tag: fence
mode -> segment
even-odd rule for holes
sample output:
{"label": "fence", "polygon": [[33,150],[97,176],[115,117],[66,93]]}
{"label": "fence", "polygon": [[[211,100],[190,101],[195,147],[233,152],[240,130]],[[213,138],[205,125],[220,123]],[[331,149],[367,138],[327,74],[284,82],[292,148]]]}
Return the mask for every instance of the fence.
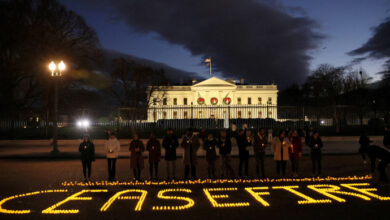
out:
{"label": "fence", "polygon": [[[188,128],[215,130],[228,127],[235,123],[239,128],[242,124],[246,123],[250,129],[264,128],[276,130],[283,129],[304,129],[311,127],[318,130],[324,135],[359,135],[362,129],[366,130],[370,134],[382,134],[384,124],[389,122],[388,113],[383,111],[369,110],[365,110],[352,106],[333,106],[317,107],[250,105],[244,105],[240,106],[163,106],[148,109],[144,108],[123,108],[119,109],[117,117],[110,119],[112,120],[91,119],[89,131],[97,138],[104,138],[105,130],[117,130],[120,136],[129,137],[135,130],[142,136],[147,137],[150,132],[155,132],[158,136],[162,136],[166,128],[174,128],[178,133],[182,133]],[[31,117],[25,120],[14,121],[8,120],[0,120],[0,139],[26,138],[50,138],[53,123],[43,121],[38,118]],[[84,131],[82,127],[78,127],[76,121],[63,121],[58,123],[60,138],[79,138]]]}

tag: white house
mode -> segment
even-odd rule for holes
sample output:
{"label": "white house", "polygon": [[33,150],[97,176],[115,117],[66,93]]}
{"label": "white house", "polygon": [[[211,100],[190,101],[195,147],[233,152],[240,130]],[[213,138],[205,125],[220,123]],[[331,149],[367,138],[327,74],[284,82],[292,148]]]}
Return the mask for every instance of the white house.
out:
{"label": "white house", "polygon": [[[277,119],[277,112],[275,111],[277,104],[277,96],[278,90],[276,85],[253,85],[237,84],[231,80],[223,80],[216,77],[212,77],[203,81],[195,83],[192,85],[184,85],[166,86],[153,90],[152,86],[149,89],[150,96],[149,100],[148,115],[147,121],[154,122],[160,119],[222,119],[227,118],[231,119],[244,118],[270,118]],[[273,111],[268,111],[270,106],[272,106]]]}

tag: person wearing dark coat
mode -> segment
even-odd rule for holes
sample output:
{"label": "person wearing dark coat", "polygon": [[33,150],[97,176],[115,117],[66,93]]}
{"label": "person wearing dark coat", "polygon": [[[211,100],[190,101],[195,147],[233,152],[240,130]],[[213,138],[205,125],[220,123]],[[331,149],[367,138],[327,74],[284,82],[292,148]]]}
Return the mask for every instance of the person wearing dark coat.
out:
{"label": "person wearing dark coat", "polygon": [[167,165],[167,179],[173,178],[174,180],[175,178],[175,165],[177,157],[176,154],[176,149],[178,146],[179,145],[178,140],[174,134],[172,129],[168,129],[167,132],[166,136],[163,139],[162,146],[165,150],[165,155],[164,157],[166,161]]}
{"label": "person wearing dark coat", "polygon": [[362,134],[359,139],[360,148],[359,149],[359,153],[361,154],[363,161],[364,164],[368,163],[366,161],[366,148],[369,147],[370,143],[372,143],[372,142],[369,138],[365,133],[366,132],[362,132]]}
{"label": "person wearing dark coat", "polygon": [[81,154],[81,158],[83,171],[84,181],[89,181],[90,179],[91,173],[91,169],[92,161],[95,161],[95,150],[93,142],[91,141],[88,135],[84,135],[83,140],[83,141],[79,146],[79,151]]}
{"label": "person wearing dark coat", "polygon": [[323,148],[323,144],[318,132],[319,131],[314,131],[310,141],[309,146],[311,150],[311,155],[313,170],[313,175],[321,175],[321,167],[322,153],[321,149]]}
{"label": "person wearing dark coat", "polygon": [[376,159],[379,159],[380,161],[377,168],[380,174],[380,180],[383,181],[387,182],[388,180],[386,173],[386,168],[387,166],[390,162],[390,152],[388,149],[375,145],[371,145],[364,149],[365,154],[366,152],[369,158],[370,158],[371,168],[371,174],[375,173]]}
{"label": "person wearing dark coat", "polygon": [[390,129],[387,125],[385,128],[385,129],[383,141],[383,145],[388,149],[390,149]]}
{"label": "person wearing dark coat", "polygon": [[300,136],[299,135],[297,130],[293,130],[290,139],[291,146],[290,149],[290,158],[292,167],[293,177],[298,177],[299,161],[299,160],[302,156],[302,140]]}
{"label": "person wearing dark coat", "polygon": [[248,177],[248,170],[249,156],[249,152],[247,148],[248,146],[252,145],[252,141],[251,138],[246,136],[246,133],[244,129],[240,129],[237,138],[237,143],[239,151],[239,173],[238,171],[239,178],[242,178],[242,169],[244,165],[245,167],[245,176]]}
{"label": "person wearing dark coat", "polygon": [[207,132],[205,128],[202,128],[200,132],[199,137],[203,143],[207,140],[208,136]]}
{"label": "person wearing dark coat", "polygon": [[[149,153],[149,165],[150,179],[157,179],[158,177],[158,164],[160,160],[161,156],[161,147],[160,143],[158,139],[156,139],[155,134],[152,133],[150,138],[147,143],[147,147],[146,148]],[[154,171],[154,177],[153,174],[153,169]]]}
{"label": "person wearing dark coat", "polygon": [[230,164],[230,157],[232,146],[231,139],[226,130],[222,130],[221,129],[220,136],[217,142],[217,146],[219,149],[219,153],[221,157],[221,178],[226,178],[224,177],[233,178],[234,176],[234,172]]}
{"label": "person wearing dark coat", "polygon": [[135,134],[132,141],[131,141],[129,149],[131,153],[130,160],[130,166],[132,170],[133,168],[134,179],[136,180],[140,180],[141,172],[141,171],[144,167],[144,159],[142,153],[143,151],[144,153],[145,149],[144,145],[140,139],[139,141],[139,136],[136,134]]}
{"label": "person wearing dark coat", "polygon": [[199,140],[199,138],[195,135],[193,133],[191,129],[189,129],[182,139],[181,145],[184,149],[184,156],[183,160],[185,167],[185,179],[188,179],[190,171],[191,169],[191,175],[192,179],[196,179],[196,171],[197,159],[197,155],[196,155],[200,145]]}
{"label": "person wearing dark coat", "polygon": [[217,159],[216,148],[217,142],[214,138],[212,133],[209,133],[206,140],[205,141],[204,140],[203,147],[206,152],[206,160],[208,164],[208,178],[215,178],[215,163]]}
{"label": "person wearing dark coat", "polygon": [[105,130],[106,140],[109,140],[111,135],[111,131],[110,130],[106,130],[106,132]]}
{"label": "person wearing dark coat", "polygon": [[253,142],[253,147],[255,156],[256,164],[256,174],[258,179],[260,176],[260,168],[261,170],[261,177],[264,178],[265,176],[264,164],[265,156],[265,150],[268,142],[265,134],[265,130],[266,129],[263,128],[259,129],[256,135],[254,135]]}
{"label": "person wearing dark coat", "polygon": [[309,126],[311,127],[306,127],[306,129],[305,134],[306,132],[305,139],[305,144],[308,146],[310,146],[310,142],[313,134],[313,127]]}

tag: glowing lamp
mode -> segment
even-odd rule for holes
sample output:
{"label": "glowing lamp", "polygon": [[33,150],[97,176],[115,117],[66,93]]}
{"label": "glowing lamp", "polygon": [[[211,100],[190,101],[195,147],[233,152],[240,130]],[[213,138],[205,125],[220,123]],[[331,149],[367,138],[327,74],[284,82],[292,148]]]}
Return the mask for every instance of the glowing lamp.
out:
{"label": "glowing lamp", "polygon": [[62,60],[58,65],[58,69],[61,71],[65,70],[66,66],[64,62]]}
{"label": "glowing lamp", "polygon": [[56,68],[56,65],[52,60],[49,65],[49,69],[53,72],[54,72]]}
{"label": "glowing lamp", "polygon": [[77,121],[76,126],[77,124],[77,127],[87,128],[91,125],[90,124],[89,120],[85,119]]}

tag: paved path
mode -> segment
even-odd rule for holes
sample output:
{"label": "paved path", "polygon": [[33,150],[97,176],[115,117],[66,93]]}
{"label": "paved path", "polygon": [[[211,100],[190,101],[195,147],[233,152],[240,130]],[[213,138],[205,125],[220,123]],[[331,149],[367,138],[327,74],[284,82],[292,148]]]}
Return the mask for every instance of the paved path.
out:
{"label": "paved path", "polygon": [[[19,215],[4,214],[0,213],[0,219],[123,219],[127,218],[138,219],[254,219],[388,219],[388,210],[390,201],[381,201],[373,197],[368,201],[349,195],[341,194],[335,194],[335,196],[345,199],[345,202],[339,202],[333,199],[327,204],[311,204],[301,205],[297,203],[302,198],[290,192],[280,189],[274,189],[273,186],[279,186],[294,185],[295,189],[305,195],[315,199],[325,199],[328,198],[308,188],[308,185],[317,184],[331,184],[348,192],[352,191],[342,187],[339,183],[358,183],[353,181],[317,182],[296,182],[243,184],[199,185],[184,184],[176,186],[172,185],[136,186],[83,186],[68,187],[61,185],[65,181],[82,181],[81,163],[77,160],[20,160],[0,159],[0,200],[13,195],[41,190],[59,189],[69,191],[39,195],[35,195],[25,198],[16,198],[3,204],[2,208],[18,210],[23,209],[29,209],[32,213]],[[368,173],[368,166],[362,163],[359,155],[325,155],[323,159],[323,174],[333,176],[360,176]],[[100,208],[117,192],[130,189],[139,189],[147,191],[147,195],[140,211],[133,211],[137,204],[137,199],[115,201],[106,212],[101,212]],[[158,191],[168,189],[179,189],[179,188],[191,190],[190,192],[168,192],[167,195],[174,196],[183,196],[194,200],[194,206],[186,210],[164,211],[156,211],[151,208],[157,205],[165,206],[186,204],[185,201],[158,198]],[[79,197],[90,197],[92,200],[70,200],[56,208],[56,210],[80,210],[75,214],[42,214],[41,211],[58,203],[68,197],[83,190],[107,190],[103,192],[85,192]],[[244,202],[250,205],[246,207],[227,207],[219,208],[213,207],[203,191],[206,188],[219,188],[227,188],[234,187],[232,191],[223,190],[219,192],[211,192],[215,195],[228,195],[228,197],[220,197],[216,199],[219,203],[231,203]],[[107,178],[107,164],[105,159],[98,159],[93,164],[92,180],[103,181]],[[130,181],[132,177],[128,159],[119,159],[117,163],[117,177],[119,181]],[[257,189],[268,193],[260,196],[271,205],[265,208],[244,189],[248,187],[263,187],[263,189]],[[390,184],[378,184],[374,181],[365,180],[369,188],[375,187],[379,191],[372,191],[383,196],[390,196]],[[300,175],[307,177],[311,175],[311,165],[310,158],[306,156],[301,159]],[[275,163],[271,158],[267,158],[265,163],[267,177],[275,177]],[[198,163],[198,177],[205,178],[207,171],[207,164],[203,158]],[[182,178],[184,172],[181,161],[177,161],[177,177]],[[254,159],[250,158],[250,176],[254,177]],[[163,161],[160,166],[160,177],[165,177],[165,164]],[[233,158],[232,163],[234,170],[238,168],[238,158]],[[146,168],[142,173],[142,179],[148,178],[148,173]],[[139,193],[129,193],[124,196],[138,196]],[[288,168],[288,177],[292,174]]]}

